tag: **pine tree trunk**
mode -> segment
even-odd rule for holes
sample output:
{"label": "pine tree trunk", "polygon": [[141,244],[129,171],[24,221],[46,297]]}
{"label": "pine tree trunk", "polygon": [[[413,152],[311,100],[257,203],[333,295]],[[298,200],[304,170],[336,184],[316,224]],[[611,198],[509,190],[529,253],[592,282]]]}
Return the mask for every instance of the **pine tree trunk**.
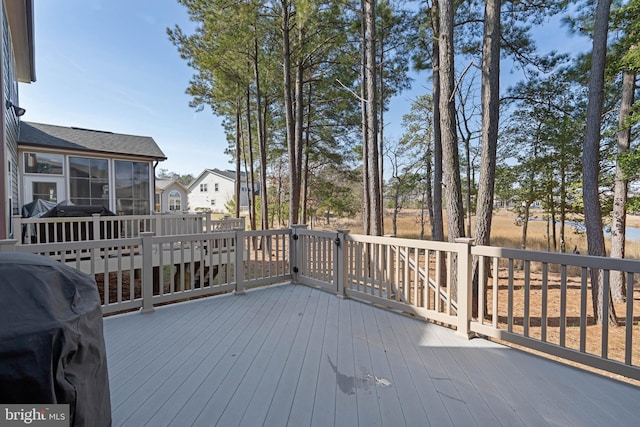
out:
{"label": "pine tree trunk", "polygon": [[[599,151],[600,147],[600,132],[604,85],[604,78],[607,44],[608,26],[611,0],[599,0],[597,4],[593,37],[592,63],[589,84],[589,89],[584,146],[583,151],[583,194],[585,221],[589,256],[605,256],[605,250],[602,217],[599,195],[599,183],[598,179],[600,167]],[[605,321],[612,325],[617,324],[611,298],[609,307],[603,307],[603,286],[601,270],[590,269],[591,278],[593,310],[596,324],[601,324]]]}
{"label": "pine tree trunk", "polygon": [[[480,245],[490,246],[490,238],[493,208],[499,114],[500,46],[500,18],[501,0],[486,0],[485,7],[484,28],[482,62],[482,89],[481,93],[482,113],[482,146],[480,172],[477,200],[475,231],[475,244]],[[478,257],[473,258],[473,301],[474,313],[477,317],[478,286],[480,281],[486,283],[489,271],[489,259],[485,257],[484,276],[479,278]],[[485,304],[488,298],[484,298]]]}
{"label": "pine tree trunk", "polygon": [[434,0],[431,14],[432,30],[434,35],[433,48],[432,86],[433,98],[433,201],[432,208],[433,212],[432,219],[432,240],[439,241],[444,241],[443,201],[442,194],[443,173],[442,166],[442,146],[440,108],[440,67],[438,39],[439,35],[439,10],[436,2]]}
{"label": "pine tree trunk", "polygon": [[253,188],[255,188],[255,175],[254,170],[253,147],[253,132],[251,116],[251,103],[249,86],[246,90],[246,108],[248,144],[249,162],[249,169],[247,177],[247,196],[251,215],[250,228],[252,230],[256,230],[257,221],[256,220],[255,195]]}
{"label": "pine tree trunk", "polygon": [[258,40],[254,37],[253,62],[253,66],[255,85],[257,114],[256,114],[258,133],[259,159],[260,161],[260,177],[259,181],[260,191],[260,203],[261,229],[265,230],[269,229],[268,212],[267,187],[267,153],[266,130],[265,121],[262,119],[263,115],[262,96],[260,82],[260,75],[258,57],[259,52],[258,47]]}
{"label": "pine tree trunk", "polygon": [[[297,222],[303,223],[305,219],[300,217],[302,196],[301,196],[303,183],[302,168],[303,137],[304,119],[304,66],[302,58],[298,55],[295,70],[296,71],[294,101],[295,107],[295,111],[294,115],[295,119],[295,136],[294,140],[295,158],[295,173],[297,184],[296,191],[292,194],[291,201],[292,205],[295,204],[295,209],[292,213]],[[305,29],[298,27],[298,49],[302,48],[304,41],[304,37]]]}
{"label": "pine tree trunk", "polygon": [[441,128],[441,134],[443,157],[443,166],[445,186],[448,230],[448,241],[452,242],[456,239],[464,236],[464,214],[462,204],[460,169],[457,135],[454,89],[454,59],[453,36],[454,13],[452,0],[439,0],[440,20],[439,52],[440,64],[440,97],[439,104]]}
{"label": "pine tree trunk", "polygon": [[368,108],[366,99],[367,95],[367,85],[366,62],[367,54],[365,9],[364,0],[361,0],[361,58],[360,67],[361,85],[360,89],[361,109],[362,143],[363,173],[363,224],[364,234],[369,235],[371,232],[371,217],[370,213],[371,207],[369,191],[370,185],[369,167],[368,163],[369,159],[369,152],[368,148],[369,132],[367,117],[368,117]]}
{"label": "pine tree trunk", "polygon": [[[627,199],[628,181],[618,159],[616,163],[616,171],[615,180],[611,230],[611,257],[624,258],[625,254],[626,205]],[[618,156],[624,155],[630,148],[631,132],[631,127],[628,122],[634,100],[635,82],[636,78],[635,74],[624,72],[623,76],[618,138]],[[624,274],[620,272],[611,272],[611,291],[614,302],[621,302],[625,301],[626,291]]]}
{"label": "pine tree trunk", "polygon": [[377,141],[378,134],[377,109],[376,61],[375,28],[375,4],[376,0],[365,0],[365,32],[366,36],[365,40],[367,48],[366,51],[367,103],[368,151],[368,166],[370,190],[369,192],[371,235],[379,236],[383,233],[382,222],[382,215],[379,160]]}
{"label": "pine tree trunk", "polygon": [[291,22],[290,24],[291,15],[290,4],[288,0],[281,0],[282,12],[282,17],[281,28],[283,40],[283,84],[285,111],[286,133],[288,158],[289,172],[289,226],[294,225],[298,223],[299,201],[299,181],[296,175],[296,168],[297,162],[296,158],[295,135],[295,125],[293,107],[293,88],[291,80],[291,49],[290,42]]}
{"label": "pine tree trunk", "polygon": [[236,102],[236,127],[235,150],[235,217],[240,219],[241,186],[241,157],[242,153],[241,132],[241,102],[239,97]]}
{"label": "pine tree trunk", "polygon": [[[439,101],[443,163],[448,231],[448,241],[453,242],[460,237],[464,237],[464,214],[462,202],[459,155],[458,148],[456,118],[454,88],[454,57],[453,34],[454,21],[453,0],[439,0],[440,20],[439,50],[440,78],[440,97]],[[451,281],[447,286],[451,287],[450,292],[453,300],[457,301],[457,258],[452,254],[450,277]]]}

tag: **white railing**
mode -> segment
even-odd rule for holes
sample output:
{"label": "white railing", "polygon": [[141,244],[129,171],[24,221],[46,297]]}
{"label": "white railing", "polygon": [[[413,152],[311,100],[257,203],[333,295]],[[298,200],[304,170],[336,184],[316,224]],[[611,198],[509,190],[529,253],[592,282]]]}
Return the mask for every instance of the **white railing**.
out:
{"label": "white railing", "polygon": [[[353,235],[344,230],[329,232],[307,230],[303,225],[284,230],[252,231],[239,230],[156,237],[152,232],[141,233],[140,237],[93,241],[19,245],[14,241],[0,241],[0,250],[38,253],[55,258],[95,277],[106,313],[138,308],[149,311],[157,304],[231,291],[242,293],[247,288],[291,281],[295,283],[318,287],[342,297],[354,298],[450,326],[464,337],[489,336],[640,380],[640,288],[634,283],[640,275],[640,261],[474,246],[466,239],[453,243]],[[621,326],[594,325],[590,294],[589,269],[602,269],[604,294],[608,295],[609,278],[614,271],[622,272],[626,278],[628,298],[624,304],[615,304]],[[488,276],[487,280],[480,281],[475,301],[472,286],[472,259],[479,256],[480,277]],[[605,296],[604,307],[610,303]]]}
{"label": "white railing", "polygon": [[46,243],[53,243],[138,237],[145,232],[152,232],[159,236],[194,234],[240,229],[244,230],[245,226],[244,218],[234,218],[218,220],[211,220],[209,214],[166,214],[119,216],[102,216],[95,214],[90,217],[34,218],[13,217],[13,229],[22,234],[17,240],[23,245]]}
{"label": "white railing", "polygon": [[[344,231],[322,232],[293,228],[293,237],[298,261],[292,261],[294,282],[322,288],[344,297],[355,298],[453,327],[462,336],[487,336],[510,342],[590,366],[640,380],[640,287],[635,283],[640,276],[640,261],[506,249],[471,245],[471,239],[462,239],[456,243],[419,241],[406,239],[352,235]],[[594,325],[589,273],[592,268],[602,271],[603,307],[608,307],[609,283],[612,272],[621,272],[626,280],[627,302],[615,305],[620,325],[611,328],[605,321],[602,325]],[[478,257],[479,277],[485,277],[486,264],[491,267],[487,280],[480,280],[475,299],[472,284],[472,259]],[[577,298],[578,303],[568,304]],[[327,260],[333,260],[330,267]]]}
{"label": "white railing", "polygon": [[[490,267],[488,280],[479,284],[476,310],[478,314],[471,322],[471,330],[476,333],[510,342],[608,371],[635,378],[640,380],[640,311],[637,303],[640,299],[640,289],[635,282],[640,278],[640,261],[629,260],[479,246],[471,248],[471,254],[479,257],[480,278],[484,275],[483,268]],[[625,277],[627,299],[624,303],[612,304],[620,324],[611,327],[606,320],[609,313],[610,280],[613,274],[621,274]],[[602,304],[605,321],[598,325],[594,321],[592,299],[591,270],[598,270],[602,284]]]}

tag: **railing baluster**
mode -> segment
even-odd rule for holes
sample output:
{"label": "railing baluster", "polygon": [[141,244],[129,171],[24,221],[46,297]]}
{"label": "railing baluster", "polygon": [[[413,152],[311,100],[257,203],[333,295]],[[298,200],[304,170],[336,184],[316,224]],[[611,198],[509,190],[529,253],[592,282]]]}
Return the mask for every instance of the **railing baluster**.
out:
{"label": "railing baluster", "polygon": [[485,278],[485,256],[478,256],[478,277],[477,300],[477,314],[479,323],[484,323],[485,312],[484,311],[485,287],[486,289]]}
{"label": "railing baluster", "polygon": [[588,270],[585,266],[581,270],[581,277],[580,308],[580,352],[583,353],[586,351],[586,340],[587,318],[587,284]]}
{"label": "railing baluster", "polygon": [[602,275],[603,296],[603,300],[602,302],[603,306],[602,310],[603,316],[601,328],[601,356],[604,360],[608,358],[608,323],[609,316],[610,278],[610,274],[609,270],[600,270],[600,274]]}
{"label": "railing baluster", "polygon": [[442,312],[443,305],[441,299],[441,295],[442,285],[441,281],[442,275],[441,267],[442,263],[442,253],[440,250],[436,250],[436,262],[435,266],[436,282],[436,289],[434,295],[434,310],[437,312]]}
{"label": "railing baluster", "polygon": [[453,286],[455,286],[452,279],[452,270],[453,258],[454,254],[452,252],[448,252],[446,259],[446,273],[447,271],[446,280],[446,305],[445,312],[447,315],[451,315],[451,303],[452,293],[451,291]]}
{"label": "railing baluster", "polygon": [[634,294],[634,274],[629,272],[626,279],[626,305],[625,328],[625,364],[631,366],[632,364],[633,334],[633,324],[634,318],[633,314]]}
{"label": "railing baluster", "polygon": [[123,282],[122,259],[122,253],[121,248],[119,245],[115,250],[115,254],[117,262],[117,283],[118,303],[123,302]]}
{"label": "railing baluster", "polygon": [[541,341],[546,342],[547,340],[547,319],[548,313],[547,309],[548,301],[548,265],[545,261],[542,265],[542,273],[541,296]]}
{"label": "railing baluster", "polygon": [[530,318],[529,320],[530,312],[530,261],[525,261],[524,276],[524,297],[523,320],[523,333],[525,337],[529,337],[529,328]]}
{"label": "railing baluster", "polygon": [[409,263],[410,253],[409,248],[405,248],[402,249],[404,253],[403,259],[401,264],[403,271],[403,302],[410,304],[410,290],[411,284],[409,274]]}
{"label": "railing baluster", "polygon": [[567,267],[564,263],[561,266],[561,282],[560,309],[560,320],[559,318],[560,330],[559,344],[562,348],[566,346],[566,337],[567,315]]}
{"label": "railing baluster", "polygon": [[430,262],[431,250],[426,249],[424,253],[424,266],[423,268],[425,273],[424,282],[424,287],[423,291],[424,295],[424,301],[423,306],[427,309],[431,309],[430,298],[430,283],[429,283],[431,271],[430,266]]}
{"label": "railing baluster", "polygon": [[414,295],[412,304],[416,306],[421,306],[419,299],[420,276],[419,271],[419,252],[418,248],[413,250],[414,255],[413,266],[412,270],[414,281],[413,279]]}
{"label": "railing baluster", "polygon": [[508,332],[513,332],[513,309],[514,275],[514,262],[513,258],[509,258],[508,263],[508,295],[507,318],[507,328]]}
{"label": "railing baluster", "polygon": [[360,283],[361,279],[360,270],[362,261],[361,244],[360,242],[356,242],[354,243],[355,247],[355,269],[356,287],[356,291],[360,291]]}

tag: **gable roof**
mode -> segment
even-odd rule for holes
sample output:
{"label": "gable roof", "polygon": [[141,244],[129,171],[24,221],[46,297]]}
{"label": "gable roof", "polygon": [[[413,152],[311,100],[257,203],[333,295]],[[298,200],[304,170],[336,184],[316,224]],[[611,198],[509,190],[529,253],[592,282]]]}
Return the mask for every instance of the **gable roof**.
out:
{"label": "gable roof", "polygon": [[[205,176],[209,174],[217,175],[221,177],[230,181],[235,182],[236,174],[234,170],[227,170],[223,171],[216,168],[212,169],[206,169],[200,174],[189,184],[188,189],[190,190]],[[246,173],[241,171],[240,175],[241,177],[241,182],[246,182]]]}
{"label": "gable roof", "polygon": [[188,192],[187,188],[180,182],[176,179],[158,179],[156,178],[155,182],[156,190],[160,190],[162,192],[166,191],[169,188],[175,184],[185,192]]}
{"label": "gable roof", "polygon": [[120,154],[144,157],[156,160],[167,160],[165,156],[152,137],[130,135],[72,127],[66,127],[21,121],[18,141],[19,145],[33,146],[56,149],[63,149],[106,154]]}

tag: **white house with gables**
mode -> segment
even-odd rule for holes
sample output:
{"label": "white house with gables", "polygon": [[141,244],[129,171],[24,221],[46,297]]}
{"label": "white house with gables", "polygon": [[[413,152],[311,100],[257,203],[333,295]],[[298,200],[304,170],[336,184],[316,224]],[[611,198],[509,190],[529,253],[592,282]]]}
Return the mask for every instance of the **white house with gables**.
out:
{"label": "white house with gables", "polygon": [[[188,186],[189,193],[188,200],[189,206],[189,210],[193,212],[208,211],[219,213],[224,213],[228,210],[226,205],[235,198],[235,188],[236,172],[232,170],[206,169]],[[251,186],[247,182],[246,174],[241,171],[241,186],[240,209],[248,209],[248,196]],[[259,186],[256,182],[255,187],[255,191],[259,191]]]}
{"label": "white house with gables", "polygon": [[155,211],[159,213],[181,213],[188,210],[188,189],[176,179],[162,179],[156,178],[155,189]]}

